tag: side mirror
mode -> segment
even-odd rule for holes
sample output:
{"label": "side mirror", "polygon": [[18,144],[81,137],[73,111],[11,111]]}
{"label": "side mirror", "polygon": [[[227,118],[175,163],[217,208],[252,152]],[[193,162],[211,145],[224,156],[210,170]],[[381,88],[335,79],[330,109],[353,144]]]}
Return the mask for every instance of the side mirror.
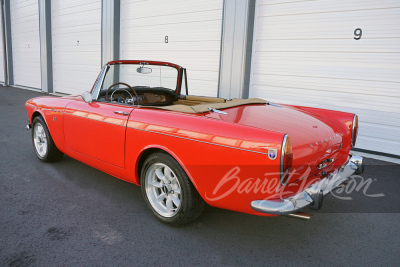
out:
{"label": "side mirror", "polygon": [[92,96],[89,92],[85,91],[81,96],[82,98],[85,102],[86,103],[91,103],[92,101]]}

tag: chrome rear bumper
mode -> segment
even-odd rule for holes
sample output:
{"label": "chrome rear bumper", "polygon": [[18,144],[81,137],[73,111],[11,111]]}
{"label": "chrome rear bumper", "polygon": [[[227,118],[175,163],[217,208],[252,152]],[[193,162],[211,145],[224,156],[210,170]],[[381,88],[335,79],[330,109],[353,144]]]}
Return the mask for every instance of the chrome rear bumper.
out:
{"label": "chrome rear bumper", "polygon": [[331,174],[327,177],[313,184],[308,188],[301,192],[291,197],[281,200],[256,200],[251,202],[252,209],[264,213],[278,215],[287,215],[295,213],[306,207],[316,210],[320,209],[322,205],[323,196],[327,194],[332,190],[336,188],[346,181],[352,174],[362,174],[364,170],[363,158],[358,156],[351,156],[347,162],[339,168],[337,172]]}

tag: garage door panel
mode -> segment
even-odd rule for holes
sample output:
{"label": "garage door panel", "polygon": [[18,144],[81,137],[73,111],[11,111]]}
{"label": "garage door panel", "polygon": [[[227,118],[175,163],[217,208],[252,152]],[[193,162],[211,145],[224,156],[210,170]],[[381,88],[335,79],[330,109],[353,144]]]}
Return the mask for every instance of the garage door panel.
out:
{"label": "garage door panel", "polygon": [[56,12],[67,12],[71,13],[76,12],[80,12],[83,10],[89,10],[93,8],[93,4],[98,5],[98,0],[84,0],[86,1],[78,0],[70,0],[66,1],[61,1],[53,3],[51,4],[56,7],[54,15],[55,14],[60,14]]}
{"label": "garage door panel", "polygon": [[376,1],[372,0],[368,1],[343,1],[321,0],[319,1],[309,1],[289,2],[281,4],[268,4],[268,1],[259,1],[258,11],[261,16],[291,16],[295,17],[296,15],[305,14],[325,13],[336,12],[344,13],[349,12],[353,12],[357,10],[370,10],[398,8],[400,7],[399,1],[395,0],[384,0]]}
{"label": "garage door panel", "polygon": [[364,123],[364,127],[363,133],[364,131],[364,136],[369,137],[375,137],[376,135],[385,134],[388,141],[396,141],[399,135],[400,135],[400,131],[399,127],[396,127],[384,125],[378,125],[374,124]]}
{"label": "garage door panel", "polygon": [[[199,49],[195,46],[188,47],[188,42],[181,42],[177,41],[177,42],[170,41],[174,43],[170,45],[161,43],[161,45],[159,40],[159,42],[157,43],[133,43],[134,47],[138,50],[135,51],[145,50],[149,52],[159,51],[161,49],[164,51],[169,52],[173,52],[178,53],[183,50],[186,52],[191,52],[195,53]],[[202,46],[200,49],[204,51],[217,50],[216,43],[218,43],[219,42],[204,41],[202,42]]]}
{"label": "garage door panel", "polygon": [[370,68],[353,67],[327,66],[315,66],[303,65],[301,70],[292,65],[277,65],[276,69],[272,66],[264,68],[264,71],[268,72],[271,75],[285,75],[309,77],[322,77],[334,79],[360,79],[369,77],[375,81],[396,82],[398,81],[398,76],[400,72],[400,69],[396,68],[391,69],[387,68],[382,69],[378,68],[374,69]]}
{"label": "garage door panel", "polygon": [[[57,18],[57,21],[61,24],[66,24],[66,27],[60,28],[61,31],[67,30],[72,28],[78,31],[80,30],[79,28],[75,28],[73,27],[78,27],[90,25],[94,25],[95,26],[95,28],[98,23],[98,15],[99,9],[95,9],[91,10],[86,10],[83,12],[73,12],[70,14],[62,14],[64,13],[57,14],[53,14],[53,16]],[[83,15],[84,17],[84,21],[82,21]]]}
{"label": "garage door panel", "polygon": [[52,12],[53,16],[61,16],[65,18],[65,15],[82,14],[89,14],[91,10],[92,11],[97,9],[101,9],[101,2],[100,5],[98,0],[87,0],[83,1],[67,0],[63,1],[57,0],[53,2],[52,3]]}
{"label": "garage door panel", "polygon": [[[55,48],[55,51],[60,50],[65,51],[63,50],[65,46],[65,48],[72,47],[72,49],[84,50],[91,51],[94,47],[97,51],[101,50],[101,45],[99,48],[99,44],[96,43],[96,40],[92,40],[87,38],[87,33],[79,33],[77,34],[63,34],[59,36],[53,35],[57,41],[52,43]],[[64,42],[61,40],[65,40]]]}
{"label": "garage door panel", "polygon": [[99,63],[94,65],[92,64],[94,63],[89,61],[94,57],[98,55],[98,51],[94,51],[96,52],[87,52],[80,58],[79,59],[73,58],[74,53],[73,52],[71,53],[67,52],[63,53],[58,57],[58,61],[63,62],[59,64],[57,63],[53,63],[54,68],[60,69],[60,70],[64,68],[70,69],[72,68],[67,65],[69,64],[73,64],[74,66],[73,70],[74,69],[79,67],[80,66],[84,66],[84,68],[89,69],[98,70],[98,65],[102,62],[98,61],[97,63]]}
{"label": "garage door panel", "polygon": [[[209,10],[214,10],[216,9],[221,10],[221,1],[207,1],[189,0],[185,1],[179,0],[173,0],[165,1],[151,0],[145,1],[147,3],[139,3],[144,1],[131,0],[124,0],[120,2],[123,9],[129,9],[129,13],[136,17],[146,18],[149,17],[155,17],[160,18],[166,16],[175,16],[181,14],[188,14],[197,13]],[[156,13],[158,9],[161,11],[160,14]],[[153,9],[156,5],[157,10]]]}
{"label": "garage door panel", "polygon": [[[152,18],[148,18],[147,20],[139,19],[134,19],[127,21],[127,25],[123,27],[132,28],[136,28],[140,27],[147,28],[152,29],[150,28],[167,27],[175,28],[184,27],[189,27],[193,24],[196,28],[202,25],[209,25],[209,24],[213,25],[217,24],[221,22],[221,10],[214,11],[207,11],[203,13],[195,14],[183,14],[175,16],[168,17]],[[209,28],[212,30],[218,30],[218,29]],[[220,27],[219,31],[221,31]]]}
{"label": "garage door panel", "polygon": [[274,51],[278,52],[282,51],[313,52],[324,52],[341,51],[345,50],[349,53],[368,53],[372,52],[400,53],[400,38],[374,39],[370,39],[368,40],[362,39],[358,41],[354,40],[351,35],[347,40],[328,39],[324,40],[323,39],[317,40],[292,40],[288,39],[283,42],[280,40],[272,40],[260,39],[256,41],[255,48],[259,51]]}
{"label": "garage door panel", "polygon": [[84,91],[90,91],[92,88],[92,86],[88,86],[88,84],[84,83],[79,83],[74,80],[70,81],[59,81],[57,82],[57,86],[61,88],[61,90],[55,90],[59,92],[66,91],[71,95],[78,95],[82,94],[82,88],[85,88]]}
{"label": "garage door panel", "polygon": [[[63,69],[64,75],[64,76],[57,79],[57,83],[59,81],[70,81],[70,82],[74,81],[78,83],[80,82],[78,81],[84,80],[87,75],[91,75],[93,71],[87,70],[69,70],[65,69],[64,71]],[[90,85],[91,88],[91,84],[92,86],[95,80],[97,78],[95,77]],[[80,84],[84,84],[86,83],[82,83]],[[86,89],[87,91],[87,88]]]}
{"label": "garage door panel", "polygon": [[[347,65],[345,60],[340,61],[332,59],[330,62],[324,61],[320,59],[308,60],[299,60],[291,59],[285,62],[277,59],[269,61],[270,65],[277,66],[273,69],[279,70],[280,69],[287,69],[289,73],[292,70],[296,70],[295,64],[301,64],[307,68],[303,70],[305,72],[312,71],[314,74],[315,68],[319,68],[322,71],[327,70],[331,72],[335,72],[339,73],[345,71],[346,68],[351,69],[351,73],[357,74],[358,73],[366,74],[372,71],[379,77],[397,75],[400,69],[400,64],[397,62],[368,62],[361,60],[348,60]],[[357,76],[355,75],[352,77],[357,78]],[[355,67],[358,70],[354,70]]]}
{"label": "garage door panel", "polygon": [[[357,96],[354,94],[350,94],[342,93],[344,94],[329,92],[329,93],[312,90],[308,90],[296,88],[289,88],[274,86],[259,86],[258,90],[254,91],[257,95],[257,97],[261,97],[269,100],[270,101],[289,104],[295,104],[307,106],[331,106],[331,109],[338,109],[344,111],[345,107],[348,110],[353,110],[357,108],[361,109],[366,106],[372,104],[371,97],[365,97]],[[374,98],[382,100],[382,99],[386,100],[390,99],[391,103],[383,103],[378,101],[374,102],[372,110],[387,112],[400,112],[398,103],[389,97],[382,97],[374,96]]]}
{"label": "garage door panel", "polygon": [[[121,59],[140,59],[172,62],[188,68],[188,81],[190,94],[217,96],[218,92],[219,68],[221,40],[222,15],[223,1],[193,1],[176,0],[172,1],[132,1],[122,0],[121,5],[121,44],[120,49]],[[168,36],[168,43],[165,42],[165,36]]]}
{"label": "garage door panel", "polygon": [[[126,41],[149,42],[160,41],[160,36],[163,37],[168,33],[171,37],[170,42],[179,41],[197,41],[210,40],[219,41],[221,37],[221,30],[218,26],[222,22],[219,20],[215,21],[201,22],[194,22],[188,25],[170,24],[157,25],[139,26],[128,29],[131,33],[131,40],[128,35]],[[211,29],[205,32],[202,30],[206,27]],[[140,39],[140,37],[145,37],[148,39]]]}
{"label": "garage door panel", "polygon": [[277,52],[265,51],[263,52],[257,52],[256,57],[254,60],[257,64],[265,60],[273,64],[277,63],[288,62],[291,64],[311,64],[315,62],[319,64],[330,64],[327,62],[331,62],[335,64],[341,63],[342,64],[350,63],[365,64],[380,64],[384,66],[392,65],[396,67],[400,64],[400,53],[368,53],[367,55],[364,53],[352,53],[330,52],[319,53],[311,52]]}
{"label": "garage door panel", "polygon": [[13,57],[13,62],[14,84],[16,85],[29,87],[37,89],[41,89],[41,76],[40,53],[39,24],[38,1],[32,0],[24,1],[20,0],[10,1],[12,39]]}
{"label": "garage door panel", "polygon": [[362,147],[367,150],[374,151],[383,151],[386,153],[392,154],[394,155],[398,155],[398,142],[395,142],[391,140],[382,139],[378,140],[377,139],[376,137],[367,137],[363,136],[360,134],[361,135],[357,138],[356,145],[358,147]]}
{"label": "garage door panel", "polygon": [[[384,10],[378,13],[374,10],[350,12],[346,14],[336,13],[307,14],[296,16],[296,18],[289,16],[260,17],[259,21],[261,25],[257,29],[266,31],[265,36],[275,37],[276,35],[281,36],[288,34],[292,37],[297,34],[305,34],[298,37],[318,37],[322,38],[337,37],[347,37],[347,30],[352,27],[356,26],[360,27],[361,26],[367,29],[371,37],[375,37],[375,34],[383,34],[389,36],[393,36],[391,30],[395,30],[397,33],[398,28],[393,23],[393,19],[399,18],[400,8]],[[293,20],[296,20],[296,27],[293,27]],[[329,35],[326,34],[329,30]]]}
{"label": "garage door panel", "polygon": [[64,35],[85,34],[94,30],[97,30],[98,18],[94,21],[89,24],[89,23],[90,22],[86,21],[85,25],[80,25],[79,27],[75,26],[65,27],[61,29],[57,30],[59,31],[52,33],[55,35]]}
{"label": "garage door panel", "polygon": [[[86,63],[81,64],[79,63],[74,63],[74,68],[72,69],[67,67],[66,68],[64,64],[57,65],[56,63],[55,67],[58,69],[62,71],[63,71],[82,72],[84,73],[86,72],[88,73],[92,73],[98,69],[98,67],[96,66],[90,65]],[[59,78],[71,79],[69,78],[71,77],[63,76],[65,77],[60,76]],[[94,83],[94,80],[93,81]]]}
{"label": "garage door panel", "polygon": [[101,69],[101,0],[87,1],[79,1],[71,0],[65,1],[57,0],[52,3],[52,32],[53,54],[53,77],[54,91],[69,94],[78,94],[90,90]]}
{"label": "garage door panel", "polygon": [[376,91],[379,90],[379,95],[382,96],[392,97],[398,93],[399,83],[386,83],[362,80],[353,79],[355,80],[332,79],[325,77],[312,77],[290,76],[290,79],[284,79],[277,75],[263,75],[259,77],[254,73],[254,80],[253,85],[257,86],[280,87],[284,87],[301,89],[318,91],[323,93],[332,92],[340,92],[356,94],[376,95]]}

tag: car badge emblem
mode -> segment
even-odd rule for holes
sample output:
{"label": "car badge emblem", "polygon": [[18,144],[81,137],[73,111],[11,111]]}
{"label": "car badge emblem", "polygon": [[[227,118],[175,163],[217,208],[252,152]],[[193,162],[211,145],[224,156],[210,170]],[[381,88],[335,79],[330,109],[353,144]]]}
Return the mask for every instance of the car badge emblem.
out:
{"label": "car badge emblem", "polygon": [[275,149],[269,148],[268,151],[268,155],[269,159],[274,160],[277,158],[277,149]]}

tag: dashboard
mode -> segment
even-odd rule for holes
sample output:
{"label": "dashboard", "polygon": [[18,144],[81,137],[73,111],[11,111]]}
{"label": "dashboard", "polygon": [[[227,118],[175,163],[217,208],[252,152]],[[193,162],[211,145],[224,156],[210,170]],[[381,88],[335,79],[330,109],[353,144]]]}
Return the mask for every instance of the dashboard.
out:
{"label": "dashboard", "polygon": [[99,101],[124,104],[148,106],[161,106],[172,105],[178,98],[173,91],[169,89],[163,88],[138,87],[140,88],[132,88],[136,91],[137,96],[128,88],[110,89],[108,96],[108,102],[106,96],[106,90],[102,90],[99,95],[98,100]]}

